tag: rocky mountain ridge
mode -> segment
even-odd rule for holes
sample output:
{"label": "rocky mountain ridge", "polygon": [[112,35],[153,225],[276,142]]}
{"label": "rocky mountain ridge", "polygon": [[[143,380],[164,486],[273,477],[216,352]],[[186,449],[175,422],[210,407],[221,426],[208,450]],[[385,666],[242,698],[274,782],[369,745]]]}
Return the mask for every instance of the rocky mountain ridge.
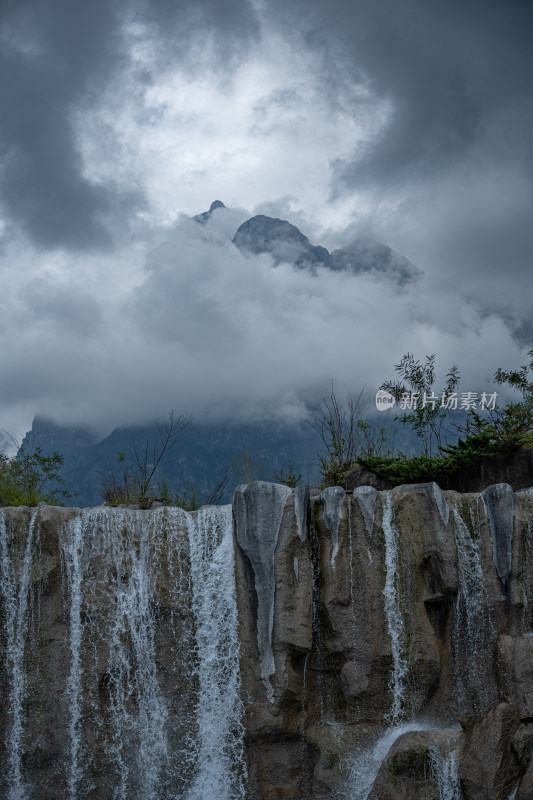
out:
{"label": "rocky mountain ridge", "polygon": [[[422,277],[423,272],[406,258],[385,245],[367,237],[358,237],[342,249],[337,249],[330,253],[325,247],[311,244],[308,238],[294,225],[284,220],[260,214],[252,217],[241,224],[235,234],[232,241],[241,251],[257,255],[267,253],[271,255],[276,263],[285,262],[293,264],[298,268],[312,271],[321,268],[337,271],[346,271],[355,275],[366,275],[395,282],[402,287],[415,282]],[[215,213],[226,208],[222,201],[216,200],[211,205],[209,210],[193,217],[199,224],[206,225]]]}

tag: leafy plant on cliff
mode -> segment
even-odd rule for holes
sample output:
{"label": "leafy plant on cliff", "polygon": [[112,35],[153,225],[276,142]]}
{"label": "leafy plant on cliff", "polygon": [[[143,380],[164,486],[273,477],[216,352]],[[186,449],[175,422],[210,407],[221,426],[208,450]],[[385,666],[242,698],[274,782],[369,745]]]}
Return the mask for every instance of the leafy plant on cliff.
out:
{"label": "leafy plant on cliff", "polygon": [[454,473],[484,459],[499,455],[507,455],[522,449],[533,447],[533,382],[530,377],[533,372],[533,349],[529,351],[529,362],[515,370],[505,370],[498,368],[494,376],[495,383],[506,384],[522,393],[522,401],[508,403],[504,408],[487,409],[487,417],[482,417],[474,410],[470,410],[465,427],[459,430],[464,435],[453,445],[439,445],[439,455],[433,457],[426,455],[409,458],[400,454],[394,458],[382,458],[368,457],[360,459],[360,463],[395,485],[406,483],[432,481],[441,482]]}
{"label": "leafy plant on cliff", "polygon": [[55,451],[52,455],[44,455],[41,446],[27,446],[20,447],[15,456],[11,457],[0,453],[0,506],[36,505],[40,502],[45,502],[49,504],[58,504],[72,495],[63,488],[65,483],[61,475],[61,469],[63,465],[63,457]]}
{"label": "leafy plant on cliff", "polygon": [[426,355],[424,363],[415,359],[413,354],[407,352],[394,368],[401,380],[396,381],[390,380],[383,383],[380,388],[390,393],[409,413],[395,419],[410,426],[423,443],[425,456],[431,458],[435,445],[440,449],[443,443],[443,430],[445,421],[450,409],[446,402],[455,394],[460,378],[460,374],[457,365],[453,364],[447,373],[445,387],[438,393],[434,393],[435,375],[435,354]]}
{"label": "leafy plant on cliff", "polygon": [[297,476],[294,470],[294,465],[291,463],[289,461],[287,465],[288,471],[286,475],[282,467],[278,473],[274,473],[273,477],[276,481],[289,487],[294,489],[298,486],[301,481],[301,472]]}

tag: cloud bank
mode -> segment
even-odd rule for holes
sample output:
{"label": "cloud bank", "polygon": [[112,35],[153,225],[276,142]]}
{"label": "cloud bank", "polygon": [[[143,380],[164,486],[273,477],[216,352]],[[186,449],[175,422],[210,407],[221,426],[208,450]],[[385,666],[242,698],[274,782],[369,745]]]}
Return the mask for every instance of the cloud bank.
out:
{"label": "cloud bank", "polygon": [[102,429],[166,416],[170,408],[203,419],[274,417],[298,419],[306,415],[306,405],[328,391],[331,379],[339,389],[360,390],[365,384],[371,393],[393,373],[393,366],[408,349],[420,356],[436,351],[442,374],[457,360],[464,376],[464,390],[487,391],[496,366],[516,363],[521,351],[500,316],[483,314],[468,302],[459,302],[453,293],[436,306],[423,281],[402,291],[392,282],[319,268],[314,275],[284,262],[275,266],[270,255],[244,255],[225,235],[225,209],[220,209],[206,227],[185,218],[168,233],[166,242],[150,252],[138,283],[117,298],[101,297],[93,286],[48,278],[22,286],[3,319],[17,334],[10,352],[2,351],[3,411],[8,417],[19,408],[38,407],[40,413],[73,423],[90,422]]}
{"label": "cloud bank", "polygon": [[[24,432],[37,412],[68,422],[86,421],[102,428],[164,416],[170,408],[205,416],[282,414],[296,416],[334,380],[338,386],[373,388],[390,375],[403,352],[437,353],[442,370],[457,360],[470,390],[485,390],[496,367],[523,363],[525,349],[533,344],[531,313],[532,106],[530,89],[532,9],[521,1],[428,4],[422,0],[383,3],[311,0],[305,2],[118,0],[81,5],[62,0],[8,0],[0,11],[0,375],[0,427]],[[404,293],[386,281],[321,271],[313,276],[285,264],[274,266],[267,256],[246,257],[229,242],[238,225],[254,212],[278,216],[299,226],[312,242],[333,250],[365,235],[390,245],[424,271],[424,280]],[[185,218],[205,210],[216,197],[235,209],[216,215],[204,231]]]}

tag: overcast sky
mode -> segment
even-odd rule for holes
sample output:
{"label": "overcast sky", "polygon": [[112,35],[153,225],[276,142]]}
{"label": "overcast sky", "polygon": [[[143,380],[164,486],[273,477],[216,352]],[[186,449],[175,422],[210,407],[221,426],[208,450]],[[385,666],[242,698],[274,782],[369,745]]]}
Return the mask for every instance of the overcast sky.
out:
{"label": "overcast sky", "polygon": [[[137,0],[1,0],[0,16],[0,427],[20,435],[38,413],[65,422],[88,422],[104,430],[121,423],[143,422],[172,409],[198,417],[270,413],[299,418],[312,398],[326,392],[331,380],[356,392],[365,384],[373,393],[408,349],[418,357],[435,352],[442,374],[455,360],[461,369],[463,390],[485,391],[497,366],[518,366],[533,343],[532,300],[533,6],[524,0],[283,0]],[[256,212],[279,216],[297,224],[312,242],[334,249],[366,235],[393,247],[425,272],[418,284],[400,290],[393,282],[319,271],[315,276],[284,263],[275,268],[267,256],[245,258],[230,242],[237,225]],[[188,220],[219,198],[232,210],[217,212],[206,229]]]}

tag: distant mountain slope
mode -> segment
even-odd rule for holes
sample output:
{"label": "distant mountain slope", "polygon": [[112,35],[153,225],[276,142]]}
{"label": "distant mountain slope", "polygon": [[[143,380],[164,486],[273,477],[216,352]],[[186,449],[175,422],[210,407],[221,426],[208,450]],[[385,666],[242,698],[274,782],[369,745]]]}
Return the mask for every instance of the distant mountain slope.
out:
{"label": "distant mountain slope", "polygon": [[331,255],[334,270],[350,270],[355,273],[374,275],[377,278],[382,277],[392,279],[401,285],[413,283],[423,276],[423,271],[417,267],[406,258],[385,245],[368,238],[358,238],[343,249],[335,250]]}
{"label": "distant mountain slope", "polygon": [[[317,485],[321,479],[318,453],[324,449],[317,432],[305,422],[288,424],[279,421],[199,423],[193,421],[180,435],[175,447],[169,451],[155,477],[154,484],[165,480],[170,492],[189,493],[193,484],[200,501],[206,501],[230,465],[234,468],[220,502],[230,502],[236,485],[247,482],[248,478],[270,480],[281,468],[286,475],[288,462],[293,464],[296,474],[301,473],[303,483]],[[132,463],[132,446],[134,441],[138,451],[142,451],[146,442],[153,443],[158,426],[119,427],[101,439],[87,428],[61,425],[37,416],[23,443],[31,446],[41,445],[44,454],[61,453],[64,457],[63,473],[68,491],[78,494],[67,503],[73,506],[94,506],[102,503],[102,487],[105,481],[113,477],[120,481],[121,471],[117,456],[120,451],[125,455],[126,463]],[[407,426],[394,424],[393,418],[376,413],[369,419],[379,425],[385,424],[390,433],[391,444],[406,453],[419,452],[419,445],[415,435]],[[252,474],[246,474],[242,454],[247,454],[251,460]]]}
{"label": "distant mountain slope", "polygon": [[[193,484],[199,498],[205,501],[231,464],[234,468],[222,501],[230,502],[235,485],[247,481],[241,454],[246,453],[252,461],[253,478],[272,479],[273,473],[283,469],[287,474],[287,462],[291,462],[305,482],[316,483],[320,480],[317,453],[321,444],[315,431],[305,423],[290,425],[276,422],[199,424],[193,422],[180,436],[176,446],[169,451],[153,482],[165,481],[170,491],[189,492]],[[63,474],[69,491],[78,493],[68,504],[76,506],[93,506],[102,503],[102,487],[105,480],[114,477],[119,481],[121,476],[117,453],[124,452],[127,463],[132,461],[132,443],[142,452],[145,442],[153,442],[157,426],[117,428],[101,440],[84,427],[68,427],[37,417],[24,440],[25,444],[40,445],[46,455],[58,450],[64,457]]]}

